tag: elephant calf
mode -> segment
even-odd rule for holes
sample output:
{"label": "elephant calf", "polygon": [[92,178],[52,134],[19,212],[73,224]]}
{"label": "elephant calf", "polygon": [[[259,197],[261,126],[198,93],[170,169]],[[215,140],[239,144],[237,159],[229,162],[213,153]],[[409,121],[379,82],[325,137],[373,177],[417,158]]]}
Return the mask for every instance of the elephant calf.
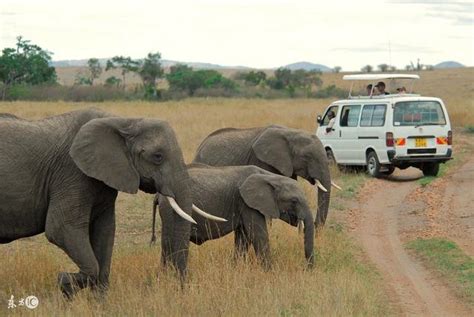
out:
{"label": "elephant calf", "polygon": [[[313,217],[304,194],[295,180],[269,172],[255,166],[212,167],[200,164],[192,164],[187,169],[191,179],[190,190],[192,197],[198,208],[202,208],[213,215],[227,219],[227,222],[216,222],[204,218],[198,214],[192,214],[197,223],[191,226],[191,236],[183,234],[182,226],[176,222],[177,218],[168,202],[160,195],[156,195],[153,214],[153,230],[152,243],[156,240],[155,231],[156,205],[160,206],[159,210],[162,221],[162,261],[165,265],[169,260],[184,276],[186,269],[186,263],[189,241],[184,239],[189,239],[194,243],[199,245],[208,240],[216,239],[235,231],[235,255],[239,256],[246,253],[252,244],[256,254],[265,269],[270,267],[269,237],[268,236],[266,218],[279,218],[296,227],[301,219],[304,223],[304,244],[305,256],[309,266],[314,264],[314,232]],[[182,221],[181,224],[190,225]]]}

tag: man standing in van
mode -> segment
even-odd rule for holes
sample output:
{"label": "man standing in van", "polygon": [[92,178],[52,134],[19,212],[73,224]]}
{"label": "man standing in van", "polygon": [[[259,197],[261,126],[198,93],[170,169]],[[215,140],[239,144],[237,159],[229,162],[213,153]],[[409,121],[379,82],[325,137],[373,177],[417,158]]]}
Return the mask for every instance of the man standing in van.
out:
{"label": "man standing in van", "polygon": [[330,133],[332,130],[335,123],[335,115],[334,111],[329,111],[327,117],[328,115],[329,120],[328,124],[326,128],[326,134]]}
{"label": "man standing in van", "polygon": [[391,93],[385,91],[385,83],[381,81],[380,82],[379,81],[375,87],[377,88],[380,95],[387,95]]}

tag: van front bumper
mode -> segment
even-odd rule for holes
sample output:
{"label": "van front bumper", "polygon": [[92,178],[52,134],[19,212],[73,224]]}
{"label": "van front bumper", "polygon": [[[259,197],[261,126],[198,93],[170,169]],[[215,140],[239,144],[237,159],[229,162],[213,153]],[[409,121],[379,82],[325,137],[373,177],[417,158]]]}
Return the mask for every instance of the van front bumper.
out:
{"label": "van front bumper", "polygon": [[396,154],[395,150],[388,150],[387,155],[390,162],[395,165],[406,165],[423,163],[428,162],[435,162],[444,163],[447,161],[452,159],[452,149],[448,149],[446,155],[430,155],[408,156],[395,156]]}

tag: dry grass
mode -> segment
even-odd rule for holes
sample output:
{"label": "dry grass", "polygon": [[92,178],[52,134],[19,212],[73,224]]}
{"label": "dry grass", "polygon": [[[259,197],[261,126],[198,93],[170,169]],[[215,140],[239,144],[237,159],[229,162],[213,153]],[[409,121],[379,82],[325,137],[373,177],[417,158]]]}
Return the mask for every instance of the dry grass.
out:
{"label": "dry grass", "polygon": [[[150,233],[152,196],[141,193],[137,195],[120,194],[117,204],[117,227],[116,244],[112,267],[111,290],[105,302],[96,301],[89,291],[84,291],[71,303],[64,302],[56,287],[56,274],[60,271],[77,271],[75,265],[57,248],[47,242],[43,235],[0,246],[0,315],[7,313],[7,301],[12,294],[17,298],[35,294],[41,302],[36,314],[45,316],[56,315],[150,315],[169,316],[190,315],[194,316],[225,315],[235,316],[248,315],[312,316],[317,315],[386,315],[389,311],[381,282],[374,270],[361,262],[360,251],[333,220],[344,211],[344,206],[331,209],[331,223],[317,240],[317,267],[311,271],[304,271],[303,239],[296,229],[276,220],[271,230],[271,243],[275,268],[269,272],[263,272],[253,257],[234,266],[231,260],[233,244],[232,235],[197,247],[191,246],[189,267],[190,271],[189,281],[185,290],[181,290],[174,272],[162,271],[159,264],[160,247],[149,248],[147,244]],[[123,116],[157,117],[168,120],[176,131],[187,161],[191,160],[194,152],[202,139],[213,130],[226,126],[247,127],[274,123],[314,131],[315,127],[314,117],[328,104],[330,100],[278,100],[274,101],[230,99],[190,99],[180,102],[156,103],[135,102],[107,103],[100,104],[101,109]],[[10,112],[25,118],[33,119],[65,112],[88,106],[84,104],[15,102],[0,104],[0,112]],[[314,192],[308,184],[302,184],[314,209]],[[344,179],[337,173],[336,180],[354,190],[355,186],[350,185],[350,176]],[[30,313],[25,307],[18,307],[13,312],[20,315]]]}
{"label": "dry grass", "polygon": [[[414,87],[416,92],[428,96],[433,96],[442,98],[448,108],[451,120],[454,125],[461,126],[474,125],[474,67],[468,67],[456,69],[442,69],[431,71],[427,71],[415,72],[420,75],[421,79],[416,82]],[[83,67],[59,67],[57,70],[59,82],[65,85],[73,85],[76,73],[80,71],[84,72],[87,70]],[[348,89],[350,88],[350,82],[342,80],[343,73],[323,73],[322,78],[325,87],[334,83],[338,87]],[[114,75],[121,79],[120,70],[115,69],[108,72],[104,72],[96,82],[103,83],[107,77]],[[133,74],[127,74],[127,84],[133,86],[141,83],[140,78]],[[226,69],[221,71],[226,77],[231,77],[238,70]],[[159,84],[163,89],[167,87],[166,80],[162,80]],[[266,71],[270,77],[272,71]]]}

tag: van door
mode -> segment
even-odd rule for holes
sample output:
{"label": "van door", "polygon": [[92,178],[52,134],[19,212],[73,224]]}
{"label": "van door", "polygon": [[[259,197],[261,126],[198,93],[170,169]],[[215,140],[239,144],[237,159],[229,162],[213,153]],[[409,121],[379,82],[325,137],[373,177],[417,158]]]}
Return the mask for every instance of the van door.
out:
{"label": "van door", "polygon": [[361,115],[358,139],[361,149],[360,155],[357,159],[364,163],[366,159],[365,153],[366,149],[371,148],[375,150],[380,162],[388,162],[385,140],[385,135],[386,129],[385,127],[387,110],[388,104],[370,104],[365,106],[364,104]]}
{"label": "van door", "polygon": [[339,153],[340,159],[337,163],[350,164],[355,164],[359,163],[357,160],[357,153],[360,152],[360,147],[358,144],[358,126],[361,108],[361,105],[344,105],[341,110],[339,122],[339,139],[338,146],[335,150]]}

